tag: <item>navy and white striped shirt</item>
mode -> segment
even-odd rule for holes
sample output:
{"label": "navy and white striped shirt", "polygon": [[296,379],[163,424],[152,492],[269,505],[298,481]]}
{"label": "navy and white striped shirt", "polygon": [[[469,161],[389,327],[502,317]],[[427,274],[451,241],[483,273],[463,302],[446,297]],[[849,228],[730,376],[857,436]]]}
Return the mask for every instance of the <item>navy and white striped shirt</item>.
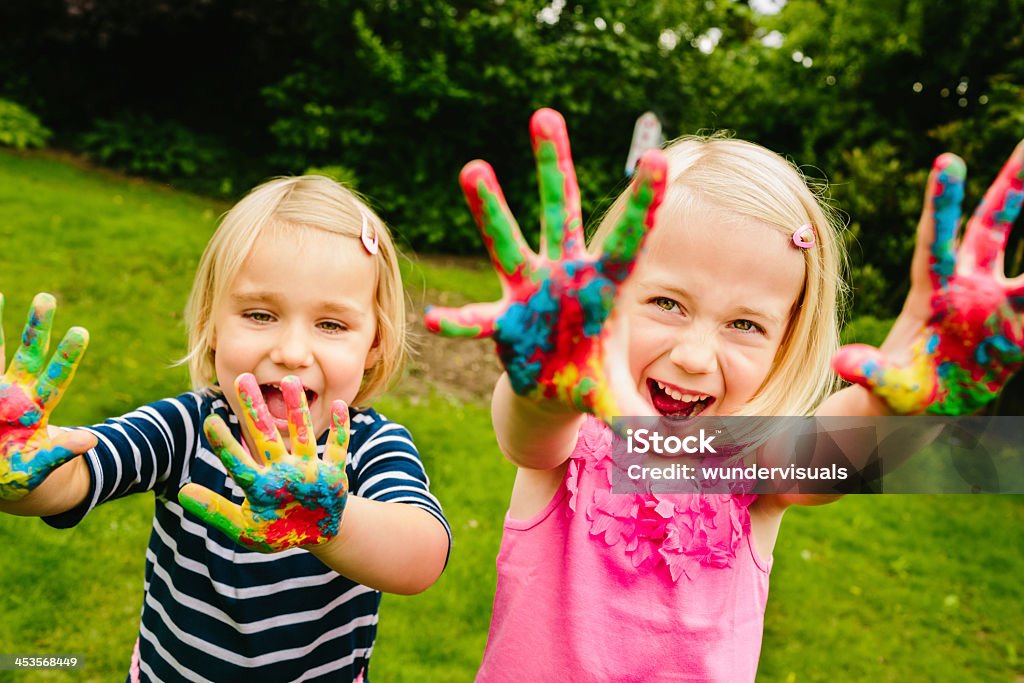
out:
{"label": "navy and white striped shirt", "polygon": [[[146,560],[144,595],[138,645],[129,680],[242,681],[351,681],[366,673],[375,638],[381,593],[335,573],[302,548],[267,555],[244,548],[183,510],[176,497],[181,487],[191,480],[239,504],[245,497],[211,449],[201,427],[208,414],[219,414],[240,440],[239,422],[223,398],[188,392],[176,398],[160,401],[90,428],[100,443],[85,456],[92,475],[89,495],[80,507],[45,520],[60,529],[75,525],[96,505],[129,494],[153,490],[157,500]],[[351,433],[347,471],[351,493],[368,499],[412,504],[429,511],[451,533],[438,502],[429,491],[429,482],[408,431],[370,409],[351,410]],[[320,438],[318,451],[322,454],[326,431]]]}

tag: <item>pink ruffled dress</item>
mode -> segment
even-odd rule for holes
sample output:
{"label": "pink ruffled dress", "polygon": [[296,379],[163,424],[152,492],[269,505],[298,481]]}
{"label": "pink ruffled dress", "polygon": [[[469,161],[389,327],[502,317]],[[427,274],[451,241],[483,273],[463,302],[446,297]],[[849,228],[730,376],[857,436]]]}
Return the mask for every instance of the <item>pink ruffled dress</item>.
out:
{"label": "pink ruffled dress", "polygon": [[581,431],[562,486],[542,512],[525,521],[506,518],[503,539],[497,560],[498,580],[488,642],[476,681],[751,681],[755,678],[761,643],[771,561],[760,560],[751,540],[749,507],[756,495],[611,494],[611,431],[599,420],[588,418]]}

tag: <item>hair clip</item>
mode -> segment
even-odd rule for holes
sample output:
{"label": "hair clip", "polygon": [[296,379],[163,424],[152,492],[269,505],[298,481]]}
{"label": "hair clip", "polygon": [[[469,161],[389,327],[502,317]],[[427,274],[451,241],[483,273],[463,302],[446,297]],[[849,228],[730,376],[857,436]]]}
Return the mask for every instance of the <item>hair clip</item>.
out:
{"label": "hair clip", "polygon": [[808,223],[794,230],[792,238],[793,243],[799,248],[808,249],[815,246],[815,234],[813,226]]}
{"label": "hair clip", "polygon": [[362,219],[361,241],[366,251],[371,255],[377,255],[379,247],[377,231],[375,229],[371,238],[369,232],[369,217],[366,210],[360,206],[359,209]]}

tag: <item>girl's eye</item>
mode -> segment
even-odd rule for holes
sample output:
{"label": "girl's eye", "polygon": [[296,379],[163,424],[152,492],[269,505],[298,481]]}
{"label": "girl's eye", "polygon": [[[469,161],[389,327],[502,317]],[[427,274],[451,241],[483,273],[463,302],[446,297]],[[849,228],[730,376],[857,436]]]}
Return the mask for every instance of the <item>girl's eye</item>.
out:
{"label": "girl's eye", "polygon": [[325,321],[321,321],[318,325],[319,328],[327,332],[336,333],[345,331],[348,328],[343,324],[337,321],[329,320]]}
{"label": "girl's eye", "polygon": [[744,332],[749,332],[764,333],[764,329],[752,321],[744,319],[740,319],[733,322],[732,324],[734,328]]}
{"label": "girl's eye", "polygon": [[273,316],[269,313],[265,311],[249,311],[244,313],[243,312],[243,317],[257,322],[266,323],[273,321]]}
{"label": "girl's eye", "polygon": [[651,302],[660,309],[666,311],[671,311],[676,309],[678,305],[675,301],[666,297],[656,297],[651,300]]}

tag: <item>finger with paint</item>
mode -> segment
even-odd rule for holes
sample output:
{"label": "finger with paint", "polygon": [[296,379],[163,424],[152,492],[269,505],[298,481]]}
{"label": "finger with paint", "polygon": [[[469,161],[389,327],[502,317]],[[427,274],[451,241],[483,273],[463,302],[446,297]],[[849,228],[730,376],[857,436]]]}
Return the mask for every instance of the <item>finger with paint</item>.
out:
{"label": "finger with paint", "polygon": [[876,393],[895,413],[958,415],[975,413],[992,401],[1024,360],[1024,275],[1008,280],[1003,274],[1004,255],[1009,232],[1024,200],[1024,141],[1018,145],[967,224],[959,248],[957,240],[966,171],[962,159],[947,153],[937,158],[928,182],[911,273],[911,294],[882,350],[860,344],[842,348],[832,363],[839,375]]}
{"label": "finger with paint", "polygon": [[663,197],[668,163],[659,150],[648,152],[640,162],[625,215],[599,256],[588,255],[584,244],[579,192],[564,119],[554,110],[541,109],[532,116],[530,127],[541,201],[541,252],[535,255],[524,240],[490,166],[481,160],[469,163],[460,174],[460,182],[502,286],[502,298],[495,302],[469,305],[458,309],[428,308],[425,321],[429,330],[450,336],[493,337],[515,393],[539,400],[552,399],[609,420],[622,412],[610,393],[605,365],[606,325],[620,284],[628,277],[647,231],[653,226],[657,210]]}
{"label": "finger with paint", "polygon": [[[9,366],[0,379],[0,500],[15,501],[22,499],[43,482],[56,468],[95,445],[95,437],[85,431],[69,431],[51,439],[48,432],[49,418],[72,380],[88,342],[88,333],[83,327],[70,328],[49,361],[45,363],[56,304],[53,295],[41,293],[34,298],[20,344]],[[2,331],[0,331],[0,371],[5,359]],[[0,320],[2,320],[3,298],[0,294]]]}
{"label": "finger with paint", "polygon": [[291,449],[286,448],[274,418],[268,410],[254,376],[247,373],[236,379],[236,389],[244,413],[243,417],[262,463],[258,462],[232,434],[227,425],[217,416],[208,417],[203,427],[208,441],[228,472],[245,493],[245,500],[239,505],[194,483],[187,484],[178,495],[184,509],[220,530],[240,545],[262,552],[270,552],[325,543],[338,534],[348,494],[346,468],[349,427],[348,407],[343,401],[335,401],[332,407],[332,425],[322,461],[317,456],[317,442],[301,382],[294,376],[281,381]]}

